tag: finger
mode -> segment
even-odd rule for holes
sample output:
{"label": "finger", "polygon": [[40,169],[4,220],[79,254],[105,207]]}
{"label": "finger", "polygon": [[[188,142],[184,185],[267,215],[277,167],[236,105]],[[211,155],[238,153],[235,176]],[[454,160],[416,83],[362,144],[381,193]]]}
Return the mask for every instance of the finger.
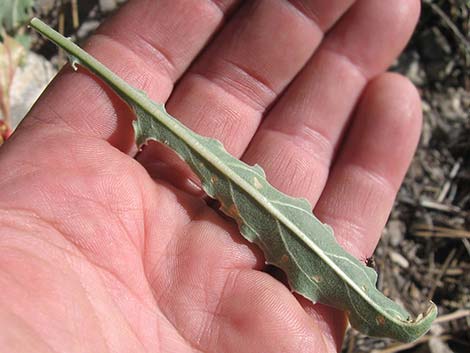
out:
{"label": "finger", "polygon": [[[349,252],[359,258],[364,259],[372,253],[376,245],[393,203],[397,191],[408,166],[418,141],[421,123],[420,99],[414,86],[403,77],[393,74],[384,74],[369,84],[360,102],[349,133],[344,144],[338,152],[338,157],[325,189],[313,212],[324,222],[333,227],[336,239]],[[314,305],[303,298],[298,298],[302,306],[321,332],[339,347],[345,327],[345,317],[343,312],[318,304]]]}
{"label": "finger", "polygon": [[363,95],[346,141],[338,152],[338,158],[319,201],[315,208],[315,212],[320,219],[333,227],[338,242],[350,252],[359,258],[364,259],[372,254],[389,214],[399,187],[410,162],[419,138],[421,125],[421,110],[420,99],[415,88],[407,79],[395,74],[384,74],[369,84]]}
{"label": "finger", "polygon": [[419,2],[406,0],[389,1],[361,0],[356,3],[326,37],[318,51],[273,109],[255,137],[243,158],[250,164],[259,163],[265,168],[269,179],[275,186],[292,195],[306,197],[314,204],[318,199],[325,184],[334,155],[350,116],[364,87],[369,79],[386,69],[402,49],[409,37],[415,24],[419,9]]}
{"label": "finger", "polygon": [[[349,7],[353,0],[330,1],[264,1],[246,2],[214,41],[181,80],[167,105],[167,110],[195,131],[221,140],[227,149],[236,156],[240,156],[253,136],[267,107],[272,103],[304,65],[321,41],[323,34]],[[166,152],[162,153],[159,147],[149,147],[139,157],[139,161],[147,165],[156,159],[165,158]]]}
{"label": "finger", "polygon": [[[265,168],[269,179],[275,186],[292,195],[307,197],[314,205],[318,199],[326,182],[332,161],[351,114],[362,91],[370,78],[380,73],[389,65],[407,41],[415,24],[419,6],[416,1],[377,2],[372,0],[361,0],[355,4],[328,35],[317,52],[273,109],[255,137],[243,158],[250,164],[259,163]],[[335,311],[320,305],[313,306],[303,301],[303,306],[314,319],[320,312],[331,318],[325,331],[332,335],[343,320],[343,315],[334,315]],[[375,54],[375,62],[371,63],[369,58]]]}
{"label": "finger", "polygon": [[[132,85],[147,92],[151,98],[161,102],[165,101],[171,92],[174,82],[187,67],[223,21],[225,14],[236,4],[235,0],[216,1],[210,0],[196,1],[176,0],[144,1],[129,1],[117,14],[103,25],[89,40],[84,48]],[[67,66],[54,81],[32,110],[30,116],[19,130],[26,129],[41,130],[46,123],[49,129],[57,129],[59,133],[64,130],[108,140],[113,144],[123,150],[128,150],[132,144],[132,129],[130,123],[132,117],[126,105],[94,78],[80,68],[76,74]]]}
{"label": "finger", "polygon": [[[398,75],[384,74],[370,83],[363,94],[346,140],[338,152],[338,157],[324,190],[314,210],[315,215],[334,228],[335,237],[341,246],[359,259],[364,260],[373,253],[391,209],[399,186],[408,167],[419,138],[421,123],[420,99],[414,86],[406,79]],[[328,325],[324,327],[325,332],[337,333],[338,324],[342,322],[341,315],[330,308],[302,300],[303,308],[316,320],[329,317]]]}

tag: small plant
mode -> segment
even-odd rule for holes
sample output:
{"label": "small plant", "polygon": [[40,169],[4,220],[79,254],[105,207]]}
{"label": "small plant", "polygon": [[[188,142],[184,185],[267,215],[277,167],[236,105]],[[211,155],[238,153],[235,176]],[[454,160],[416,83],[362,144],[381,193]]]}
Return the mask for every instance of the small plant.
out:
{"label": "small plant", "polygon": [[23,34],[23,30],[20,27],[24,25],[30,18],[34,0],[17,0],[13,1],[7,0],[0,0],[0,145],[8,138],[11,133],[12,128],[10,112],[10,95],[11,87],[15,73],[26,53],[26,48],[29,43],[29,38]]}
{"label": "small plant", "polygon": [[11,34],[15,32],[19,27],[28,22],[31,17],[32,9],[34,4],[34,0],[0,0],[0,27],[6,32]]}
{"label": "small plant", "polygon": [[0,44],[0,125],[0,133],[3,129],[3,134],[0,134],[1,138],[0,143],[7,138],[11,130],[10,101],[10,93],[11,87],[16,70],[20,64],[26,52],[25,48],[17,41],[4,32],[3,31],[2,36],[3,41]]}

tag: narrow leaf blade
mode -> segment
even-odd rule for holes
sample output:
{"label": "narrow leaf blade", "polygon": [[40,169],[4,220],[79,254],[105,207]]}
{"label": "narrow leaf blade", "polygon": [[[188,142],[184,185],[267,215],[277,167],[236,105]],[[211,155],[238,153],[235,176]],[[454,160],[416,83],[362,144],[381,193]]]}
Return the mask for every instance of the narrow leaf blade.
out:
{"label": "narrow leaf blade", "polygon": [[436,306],[432,302],[427,311],[415,319],[403,308],[385,296],[376,289],[377,274],[341,248],[334,238],[332,229],[318,220],[312,213],[312,207],[306,200],[293,198],[280,192],[267,182],[264,171],[258,166],[249,166],[230,155],[219,141],[196,134],[168,114],[163,105],[153,102],[142,92],[130,86],[89,55],[38,20],[33,20],[31,25],[67,51],[74,60],[94,72],[112,87],[135,111],[137,119],[134,123],[136,142],[140,146],[153,139],[171,147],[191,168],[198,176],[206,193],[220,202],[222,210],[236,221],[244,237],[261,248],[268,262],[280,268],[286,273],[291,288],[308,299],[338,308],[347,312],[352,326],[362,332],[374,336],[389,337],[406,342],[415,340],[427,331],[437,314]]}

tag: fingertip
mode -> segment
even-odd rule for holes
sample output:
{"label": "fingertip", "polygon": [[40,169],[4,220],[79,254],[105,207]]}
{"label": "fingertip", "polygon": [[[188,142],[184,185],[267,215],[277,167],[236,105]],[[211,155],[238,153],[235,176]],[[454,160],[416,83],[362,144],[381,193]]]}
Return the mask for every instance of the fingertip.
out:
{"label": "fingertip", "polygon": [[324,46],[333,51],[345,56],[353,64],[368,78],[373,77],[386,69],[403,49],[409,40],[419,18],[420,8],[419,0],[400,0],[388,1],[362,0],[355,3],[338,24],[328,35],[328,40]]}
{"label": "fingertip", "polygon": [[409,20],[410,25],[414,28],[416,25],[418,21],[421,11],[421,1],[419,0],[400,0],[402,1],[397,1],[398,6],[397,7],[402,15],[402,17],[408,18]]}
{"label": "fingertip", "polygon": [[390,141],[388,148],[393,147],[403,150],[402,156],[407,156],[411,159],[412,153],[415,149],[419,139],[422,125],[422,116],[421,99],[417,89],[409,79],[401,75],[394,73],[384,73],[371,81],[366,88],[359,103],[356,115],[361,122],[360,126],[364,128],[370,128],[375,135],[377,140]]}
{"label": "fingertip", "polygon": [[408,123],[414,124],[419,123],[419,127],[421,124],[422,113],[421,106],[421,97],[415,85],[406,77],[397,73],[387,72],[382,74],[370,81],[365,90],[363,97],[370,98],[378,102],[398,109],[398,113],[402,113],[395,116],[413,120]]}

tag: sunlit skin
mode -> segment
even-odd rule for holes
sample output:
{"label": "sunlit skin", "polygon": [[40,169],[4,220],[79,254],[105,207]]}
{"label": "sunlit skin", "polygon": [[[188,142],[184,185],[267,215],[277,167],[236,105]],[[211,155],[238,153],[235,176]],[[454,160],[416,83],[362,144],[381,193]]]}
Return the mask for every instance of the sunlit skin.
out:
{"label": "sunlit skin", "polygon": [[[334,352],[340,349],[347,321],[343,313],[318,304],[312,304],[292,294],[284,284],[265,272],[263,255],[240,237],[235,225],[206,205],[196,187],[188,187],[186,169],[165,167],[168,151],[150,145],[135,158],[130,110],[105,85],[81,68],[76,73],[66,66],[49,87],[10,139],[0,149],[0,351],[4,352]],[[125,5],[90,38],[84,48],[133,85],[146,91],[153,100],[165,102],[168,111],[198,133],[220,139],[231,153],[247,162],[263,166],[271,183],[288,194],[309,199],[317,216],[334,228],[338,242],[360,260],[372,255],[418,141],[421,121],[420,100],[415,88],[403,77],[385,72],[406,44],[419,17],[419,0],[296,0],[247,1],[243,3],[232,0],[174,0],[146,1],[134,0]]]}

